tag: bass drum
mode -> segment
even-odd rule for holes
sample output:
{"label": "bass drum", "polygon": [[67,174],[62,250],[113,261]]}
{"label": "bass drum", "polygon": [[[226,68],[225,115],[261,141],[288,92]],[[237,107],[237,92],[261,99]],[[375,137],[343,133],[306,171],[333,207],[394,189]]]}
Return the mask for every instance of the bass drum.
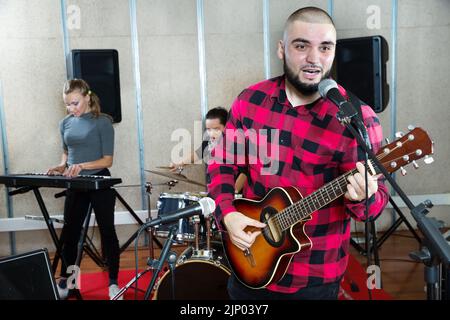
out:
{"label": "bass drum", "polygon": [[222,252],[221,244],[213,243],[213,247],[220,245],[219,250],[213,249],[212,258],[207,258],[203,249],[199,255],[192,247],[187,249],[180,255],[174,271],[175,276],[174,287],[175,294],[172,293],[172,272],[168,269],[157,282],[153,296],[153,300],[228,300],[227,285],[228,280],[231,273],[229,268],[226,265],[225,258],[217,253],[217,251]]}

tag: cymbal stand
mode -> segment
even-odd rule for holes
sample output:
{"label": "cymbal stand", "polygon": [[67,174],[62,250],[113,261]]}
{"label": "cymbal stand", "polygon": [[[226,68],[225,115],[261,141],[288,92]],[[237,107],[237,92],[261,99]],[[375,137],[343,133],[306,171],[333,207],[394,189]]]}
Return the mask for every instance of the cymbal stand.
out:
{"label": "cymbal stand", "polygon": [[[169,190],[174,187],[175,187],[178,182],[177,180],[171,180],[165,183],[155,184],[150,183],[152,182],[147,182],[145,185],[147,197],[148,207],[148,221],[152,220],[151,213],[151,198],[153,186],[156,186],[165,185],[169,186]],[[154,260],[154,256],[153,235],[153,230],[152,226],[147,228],[147,232],[149,239],[149,257]]]}
{"label": "cymbal stand", "polygon": [[[148,207],[148,221],[152,219],[151,216],[151,201],[152,187],[153,187],[151,182],[147,182],[145,185],[147,197]],[[153,231],[152,227],[148,227],[150,228],[147,228],[147,232],[149,239],[149,257],[154,260],[154,255],[153,236]]]}

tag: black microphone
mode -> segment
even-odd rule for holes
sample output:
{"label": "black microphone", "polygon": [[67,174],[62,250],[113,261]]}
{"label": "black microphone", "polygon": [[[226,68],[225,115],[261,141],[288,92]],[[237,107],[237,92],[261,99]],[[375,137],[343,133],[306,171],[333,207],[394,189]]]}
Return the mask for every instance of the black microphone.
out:
{"label": "black microphone", "polygon": [[208,217],[215,210],[216,206],[214,200],[208,197],[200,199],[198,203],[181,209],[163,216],[157,218],[145,223],[145,227],[152,227],[156,225],[162,225],[172,223],[178,221],[179,219],[186,218],[196,215],[201,214],[206,217]]}
{"label": "black microphone", "polygon": [[331,79],[325,79],[320,82],[318,86],[318,90],[322,98],[328,99],[336,105],[339,109],[338,115],[338,119],[343,122],[353,121],[360,129],[364,128],[362,121],[359,117],[357,111],[353,105],[342,96],[338,89],[337,83]]}
{"label": "black microphone", "polygon": [[338,89],[337,83],[334,80],[330,79],[324,79],[319,83],[318,88],[320,94],[324,99],[328,99],[336,105],[341,109],[345,104],[350,104],[341,94]]}
{"label": "black microphone", "polygon": [[354,106],[342,96],[338,89],[337,83],[331,79],[325,79],[320,82],[318,86],[318,90],[322,98],[328,99],[336,105],[339,109],[337,116],[338,120],[342,123],[348,123],[352,122],[356,127],[365,141],[368,148],[371,148],[371,144],[365,127],[362,120],[358,115],[358,113]]}

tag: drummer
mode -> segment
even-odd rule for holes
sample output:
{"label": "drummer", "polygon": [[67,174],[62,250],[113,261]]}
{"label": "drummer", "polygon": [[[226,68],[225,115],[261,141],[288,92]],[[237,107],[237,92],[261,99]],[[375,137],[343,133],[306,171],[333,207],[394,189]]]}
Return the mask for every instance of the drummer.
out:
{"label": "drummer", "polygon": [[[187,155],[181,162],[177,163],[170,162],[171,171],[181,173],[185,166],[201,160],[206,164],[209,160],[211,151],[215,146],[219,138],[222,134],[225,128],[226,122],[228,118],[228,111],[224,108],[219,106],[208,111],[205,122],[206,132],[206,139],[202,141],[201,147]],[[242,172],[235,181],[235,193],[240,193],[246,180],[246,175]]]}

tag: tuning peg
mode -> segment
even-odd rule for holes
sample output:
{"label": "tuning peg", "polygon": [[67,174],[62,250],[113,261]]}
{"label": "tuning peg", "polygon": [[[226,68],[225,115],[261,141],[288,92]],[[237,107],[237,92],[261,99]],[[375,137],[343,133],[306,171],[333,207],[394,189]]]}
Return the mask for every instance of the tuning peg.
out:
{"label": "tuning peg", "polygon": [[404,136],[404,133],[400,131],[398,132],[396,132],[395,135],[396,138],[400,138]]}
{"label": "tuning peg", "polygon": [[415,129],[415,126],[411,124],[407,126],[408,130],[411,131]]}
{"label": "tuning peg", "polygon": [[412,163],[414,168],[417,169],[419,168],[419,166],[415,160],[413,160]]}
{"label": "tuning peg", "polygon": [[434,162],[434,161],[433,157],[426,155],[424,159],[424,161],[426,164],[430,164]]}
{"label": "tuning peg", "polygon": [[408,173],[407,172],[403,167],[400,167],[401,174],[404,176]]}
{"label": "tuning peg", "polygon": [[386,137],[385,140],[386,144],[389,144],[390,142],[389,138]]}

